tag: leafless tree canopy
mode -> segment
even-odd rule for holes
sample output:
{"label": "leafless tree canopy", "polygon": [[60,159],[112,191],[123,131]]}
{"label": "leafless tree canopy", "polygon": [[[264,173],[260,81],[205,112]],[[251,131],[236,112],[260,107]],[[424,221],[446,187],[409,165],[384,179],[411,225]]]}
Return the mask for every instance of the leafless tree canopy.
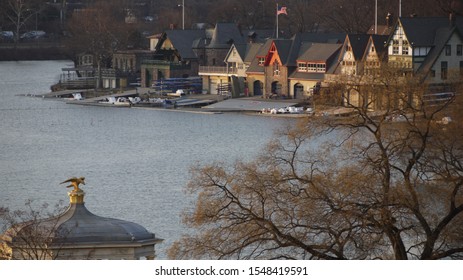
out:
{"label": "leafless tree canopy", "polygon": [[[303,121],[297,127],[287,128],[276,136],[257,160],[250,162],[237,162],[232,168],[219,163],[194,168],[188,190],[197,197],[196,206],[185,211],[184,222],[194,230],[193,234],[185,236],[170,248],[170,257],[192,259],[204,258],[235,259],[461,259],[463,255],[463,234],[460,229],[463,224],[463,146],[461,114],[461,89],[455,88],[457,94],[438,104],[429,104],[422,96],[424,85],[416,79],[391,77],[389,82],[356,88],[364,103],[347,105],[356,113],[352,117]],[[381,115],[374,115],[368,110],[369,102],[374,102],[375,96],[380,96],[385,105]]]}
{"label": "leafless tree canopy", "polygon": [[[32,201],[26,201],[24,210],[19,210],[11,211],[6,208],[0,208],[0,225],[2,225],[1,231],[3,235],[0,235],[0,259],[44,260],[55,259],[60,246],[56,242],[58,227],[57,223],[58,219],[51,219],[60,213],[64,208],[61,202],[54,207],[54,209],[50,209],[48,204],[44,204],[39,207],[34,206]],[[67,233],[61,232],[61,238]]]}

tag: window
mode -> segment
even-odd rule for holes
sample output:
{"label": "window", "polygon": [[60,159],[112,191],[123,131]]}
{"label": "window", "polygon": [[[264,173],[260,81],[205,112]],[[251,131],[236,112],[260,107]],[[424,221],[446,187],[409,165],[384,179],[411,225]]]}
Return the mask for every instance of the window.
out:
{"label": "window", "polygon": [[431,70],[430,73],[430,77],[434,78],[436,73],[435,74],[435,70]]}
{"label": "window", "polygon": [[446,80],[447,78],[448,67],[448,63],[446,61],[442,61],[441,64],[441,78],[442,80]]}
{"label": "window", "polygon": [[259,63],[258,61],[259,65],[260,66],[264,66],[265,62],[265,57],[259,57]]}
{"label": "window", "polygon": [[393,50],[392,53],[395,54],[399,54],[399,47],[397,46],[393,46]]}
{"label": "window", "polygon": [[402,49],[402,55],[408,55],[409,54],[409,50],[408,46],[403,46]]}
{"label": "window", "polygon": [[299,62],[298,65],[298,71],[302,72],[306,72],[307,70],[307,63],[305,63]]}
{"label": "window", "polygon": [[324,64],[317,64],[317,72],[324,72],[322,73],[326,72],[326,65]]}
{"label": "window", "polygon": [[450,56],[451,54],[451,45],[445,45],[445,54],[446,56]]}
{"label": "window", "polygon": [[280,74],[280,66],[276,60],[273,65],[273,68],[274,76],[279,76]]}
{"label": "window", "polygon": [[311,72],[316,72],[317,68],[316,69],[317,65],[313,63],[309,63],[308,66],[308,71]]}
{"label": "window", "polygon": [[459,44],[457,45],[457,49],[456,53],[457,51],[457,56],[462,56],[463,54],[463,45],[461,44]]}

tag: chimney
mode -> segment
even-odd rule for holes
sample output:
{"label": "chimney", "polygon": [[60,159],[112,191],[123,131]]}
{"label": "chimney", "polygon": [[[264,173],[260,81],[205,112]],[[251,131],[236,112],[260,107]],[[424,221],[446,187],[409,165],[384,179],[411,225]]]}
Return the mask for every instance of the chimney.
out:
{"label": "chimney", "polygon": [[450,11],[449,18],[450,27],[454,27],[456,23],[456,17],[454,12],[452,11],[451,13]]}
{"label": "chimney", "polygon": [[386,24],[388,28],[392,26],[393,24],[393,15],[390,13],[388,13],[386,17]]}

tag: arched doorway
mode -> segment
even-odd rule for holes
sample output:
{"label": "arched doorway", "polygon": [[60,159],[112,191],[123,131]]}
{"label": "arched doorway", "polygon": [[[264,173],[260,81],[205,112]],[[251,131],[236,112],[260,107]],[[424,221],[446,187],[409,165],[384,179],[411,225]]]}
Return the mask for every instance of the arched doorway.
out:
{"label": "arched doorway", "polygon": [[294,96],[295,100],[297,98],[302,98],[304,93],[304,86],[302,84],[298,83],[294,85]]}
{"label": "arched doorway", "polygon": [[275,95],[279,97],[281,96],[282,92],[282,84],[277,81],[273,82],[272,81],[271,88],[271,95]]}
{"label": "arched doorway", "polygon": [[261,96],[263,93],[263,83],[261,81],[257,80],[255,82],[254,80],[253,87],[253,92],[254,96]]}

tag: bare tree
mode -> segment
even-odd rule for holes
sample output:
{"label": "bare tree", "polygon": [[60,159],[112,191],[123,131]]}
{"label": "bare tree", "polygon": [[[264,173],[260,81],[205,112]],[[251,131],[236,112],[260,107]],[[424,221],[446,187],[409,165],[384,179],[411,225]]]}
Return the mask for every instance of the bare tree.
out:
{"label": "bare tree", "polygon": [[44,1],[40,0],[1,0],[0,6],[5,17],[14,28],[14,35],[15,49],[20,37],[20,35],[28,21],[32,18],[37,16],[37,15],[43,7]]}
{"label": "bare tree", "polygon": [[86,52],[93,55],[95,59],[97,70],[97,87],[101,89],[101,73],[102,68],[106,68],[111,66],[112,55],[115,51],[127,48],[129,38],[133,34],[134,30],[133,26],[124,22],[124,8],[105,1],[98,1],[93,5],[75,13],[69,21],[68,26],[71,36],[67,41],[68,48],[73,54],[74,58],[80,53]]}
{"label": "bare tree", "polygon": [[[422,94],[425,87],[420,79],[401,78],[383,73],[375,83],[356,87],[361,102],[345,102],[355,113],[352,117],[312,119],[297,126],[285,129],[268,146],[255,162],[238,162],[231,168],[219,163],[193,168],[191,181],[187,188],[198,197],[194,208],[185,210],[184,222],[196,230],[195,234],[185,236],[169,249],[170,258],[269,259],[277,258],[299,259],[463,259],[463,235],[460,229],[463,222],[463,138],[460,119],[461,115],[458,111],[460,88],[455,88],[457,95],[449,95],[448,99],[440,103],[428,102]],[[369,108],[380,97],[384,106],[380,114],[372,114]],[[454,121],[442,117],[451,117]]]}
{"label": "bare tree", "polygon": [[63,211],[62,203],[56,205],[54,210],[50,211],[48,204],[43,204],[40,208],[36,209],[31,200],[25,203],[25,210],[10,211],[8,208],[0,208],[0,221],[4,228],[1,231],[5,233],[0,236],[0,259],[46,260],[47,259],[55,259],[58,255],[60,245],[56,243],[57,237],[61,238],[65,237],[65,233],[58,230],[58,220],[54,217]]}

